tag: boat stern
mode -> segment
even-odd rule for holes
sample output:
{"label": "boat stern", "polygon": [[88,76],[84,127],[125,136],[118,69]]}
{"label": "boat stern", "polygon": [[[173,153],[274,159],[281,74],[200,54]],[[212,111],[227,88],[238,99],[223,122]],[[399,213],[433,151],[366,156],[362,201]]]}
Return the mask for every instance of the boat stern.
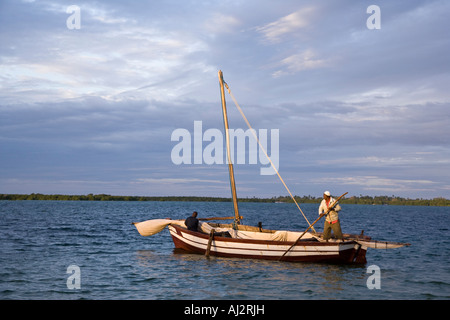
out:
{"label": "boat stern", "polygon": [[353,263],[358,264],[366,264],[367,262],[366,257],[367,247],[365,247],[358,243],[356,243],[355,246],[355,251],[353,261]]}

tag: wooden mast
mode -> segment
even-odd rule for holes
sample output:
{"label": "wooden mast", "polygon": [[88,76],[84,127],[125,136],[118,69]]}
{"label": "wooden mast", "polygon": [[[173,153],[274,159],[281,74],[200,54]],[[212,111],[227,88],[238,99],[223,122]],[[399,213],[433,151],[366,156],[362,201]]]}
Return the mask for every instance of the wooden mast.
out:
{"label": "wooden mast", "polygon": [[223,74],[221,70],[219,70],[218,74],[220,86],[223,116],[226,135],[227,155],[228,164],[229,170],[230,181],[232,196],[233,203],[235,216],[235,223],[240,225],[240,217],[238,208],[238,204],[235,183],[233,165],[231,158],[230,147],[230,143],[229,130],[227,114],[226,107],[225,95],[224,86]]}

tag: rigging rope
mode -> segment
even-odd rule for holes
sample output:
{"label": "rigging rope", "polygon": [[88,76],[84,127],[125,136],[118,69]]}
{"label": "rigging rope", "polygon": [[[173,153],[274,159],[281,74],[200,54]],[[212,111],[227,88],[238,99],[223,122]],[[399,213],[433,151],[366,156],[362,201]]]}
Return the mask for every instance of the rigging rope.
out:
{"label": "rigging rope", "polygon": [[269,161],[272,167],[288,192],[291,197],[299,210],[313,231],[316,232],[315,230],[310,223],[303,212],[289,189],[276,168],[271,159],[268,155],[265,149],[260,142],[254,130],[247,119],[236,99],[232,93],[227,83],[224,80],[224,84],[228,91],[233,101],[244,120],[258,143],[261,149],[262,150]]}

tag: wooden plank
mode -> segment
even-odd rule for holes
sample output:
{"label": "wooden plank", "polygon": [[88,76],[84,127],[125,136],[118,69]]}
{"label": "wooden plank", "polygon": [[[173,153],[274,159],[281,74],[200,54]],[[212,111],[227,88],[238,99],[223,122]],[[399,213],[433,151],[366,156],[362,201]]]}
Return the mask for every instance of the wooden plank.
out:
{"label": "wooden plank", "polygon": [[362,245],[369,248],[378,249],[390,249],[399,248],[404,246],[408,246],[412,245],[410,243],[406,243],[394,242],[385,241],[367,240],[369,241],[363,240],[354,240],[357,242],[361,245]]}
{"label": "wooden plank", "polygon": [[206,257],[209,257],[211,247],[214,236],[214,229],[212,229],[210,233],[207,247],[205,254]]}

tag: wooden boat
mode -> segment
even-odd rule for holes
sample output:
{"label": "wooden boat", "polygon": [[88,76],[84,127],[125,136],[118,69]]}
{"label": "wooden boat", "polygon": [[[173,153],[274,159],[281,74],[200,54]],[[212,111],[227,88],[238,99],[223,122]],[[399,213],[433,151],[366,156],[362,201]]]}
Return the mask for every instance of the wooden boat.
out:
{"label": "wooden boat", "polygon": [[[213,256],[298,262],[322,262],[352,264],[366,264],[366,252],[368,248],[384,249],[401,247],[410,244],[404,243],[374,241],[369,236],[344,234],[344,240],[337,240],[323,241],[320,233],[315,232],[313,225],[320,220],[321,216],[311,225],[308,221],[264,149],[263,150],[277,174],[306,220],[310,227],[303,232],[264,229],[260,227],[250,226],[241,224],[241,218],[239,211],[234,177],[233,164],[230,157],[230,147],[228,131],[228,122],[224,89],[224,84],[231,95],[228,85],[223,81],[223,74],[219,70],[219,81],[221,92],[222,108],[226,135],[228,163],[231,189],[235,217],[221,218],[208,218],[203,220],[217,220],[234,219],[233,223],[228,224],[201,222],[198,231],[187,230],[183,220],[156,219],[137,223],[133,223],[141,235],[146,236],[158,233],[167,226],[176,248],[191,253],[203,254],[208,257]],[[236,105],[246,121],[247,125],[251,127],[235,100]],[[333,207],[346,193],[333,202]],[[314,232],[307,232],[310,228]]]}
{"label": "wooden boat", "polygon": [[[360,244],[356,241],[349,239],[342,242],[328,241],[330,242],[323,242],[311,236],[301,240],[290,251],[289,249],[294,243],[296,239],[286,240],[274,240],[273,237],[276,232],[271,233],[267,230],[241,231],[242,226],[248,229],[249,226],[245,226],[239,225],[235,237],[219,235],[212,234],[190,231],[178,225],[170,225],[169,230],[176,248],[181,249],[192,253],[207,254],[213,256],[258,259],[299,262],[320,262],[343,263],[358,263],[363,264],[367,262],[365,258],[367,247]],[[300,236],[301,232],[290,232],[292,236],[296,237]],[[217,227],[224,229],[223,224]],[[286,255],[282,256],[288,249],[289,251]],[[230,225],[230,229],[234,230]],[[245,234],[245,238],[241,236]],[[370,238],[365,240],[370,241]]]}

